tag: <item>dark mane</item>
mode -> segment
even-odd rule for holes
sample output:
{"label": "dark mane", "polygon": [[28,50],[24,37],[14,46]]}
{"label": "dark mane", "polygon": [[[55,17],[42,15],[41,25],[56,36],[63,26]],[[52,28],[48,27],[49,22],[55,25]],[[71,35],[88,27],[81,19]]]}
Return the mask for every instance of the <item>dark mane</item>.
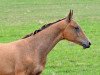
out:
{"label": "dark mane", "polygon": [[24,39],[31,36],[36,34],[41,31],[50,26],[56,23],[65,19],[67,18],[62,18],[64,19],[61,19],[55,22],[44,25],[39,29],[34,31],[34,32],[31,33],[22,38],[23,39]]}

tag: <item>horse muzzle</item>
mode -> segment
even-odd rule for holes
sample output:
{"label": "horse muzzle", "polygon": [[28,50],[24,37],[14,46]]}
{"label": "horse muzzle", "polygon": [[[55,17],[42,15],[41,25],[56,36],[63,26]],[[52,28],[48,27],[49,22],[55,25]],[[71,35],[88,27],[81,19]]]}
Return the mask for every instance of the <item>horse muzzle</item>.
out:
{"label": "horse muzzle", "polygon": [[91,44],[91,42],[85,42],[87,43],[82,43],[82,45],[84,49],[89,48],[90,48]]}

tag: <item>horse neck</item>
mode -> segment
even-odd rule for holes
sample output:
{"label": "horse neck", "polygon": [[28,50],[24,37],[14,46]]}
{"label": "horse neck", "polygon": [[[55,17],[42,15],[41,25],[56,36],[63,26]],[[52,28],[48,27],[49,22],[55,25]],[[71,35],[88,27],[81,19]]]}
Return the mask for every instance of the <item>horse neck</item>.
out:
{"label": "horse neck", "polygon": [[63,21],[58,22],[53,25],[52,25],[45,29],[36,34],[35,35],[28,38],[29,43],[33,50],[38,50],[39,54],[43,57],[47,55],[52,49],[62,38],[62,31],[65,27],[66,26],[63,26],[67,24],[63,24],[65,20],[61,20]]}

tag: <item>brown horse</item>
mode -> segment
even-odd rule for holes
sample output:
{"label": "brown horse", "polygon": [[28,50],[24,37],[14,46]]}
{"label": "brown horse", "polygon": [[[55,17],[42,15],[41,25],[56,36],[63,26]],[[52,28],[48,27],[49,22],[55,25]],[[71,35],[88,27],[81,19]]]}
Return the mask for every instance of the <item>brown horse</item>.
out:
{"label": "brown horse", "polygon": [[89,48],[91,44],[80,27],[76,22],[72,19],[73,11],[70,10],[69,15],[67,17],[57,21],[56,22],[45,25],[41,28],[40,29],[35,31],[35,32],[30,34],[26,36],[22,39],[14,42],[2,44],[0,44],[0,75],[40,75],[44,68],[46,63],[46,59],[48,54],[57,43],[61,40],[65,39],[78,44],[84,47],[85,48]]}

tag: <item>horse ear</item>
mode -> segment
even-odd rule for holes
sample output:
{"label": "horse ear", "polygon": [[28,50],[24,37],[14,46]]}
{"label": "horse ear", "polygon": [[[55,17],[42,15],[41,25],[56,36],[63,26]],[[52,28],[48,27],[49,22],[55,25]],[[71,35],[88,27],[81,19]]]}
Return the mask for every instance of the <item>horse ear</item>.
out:
{"label": "horse ear", "polygon": [[73,14],[73,10],[70,10],[70,11],[67,17],[67,21],[70,22],[72,18]]}

